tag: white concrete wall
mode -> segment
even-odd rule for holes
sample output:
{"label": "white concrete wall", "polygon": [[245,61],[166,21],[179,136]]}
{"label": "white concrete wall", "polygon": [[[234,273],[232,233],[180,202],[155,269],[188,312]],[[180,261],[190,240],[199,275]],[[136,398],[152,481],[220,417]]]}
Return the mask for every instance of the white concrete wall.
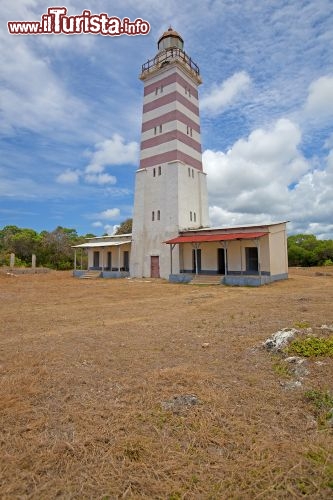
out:
{"label": "white concrete wall", "polygon": [[277,225],[270,228],[269,240],[270,254],[270,260],[271,274],[275,275],[288,273],[288,262],[287,247],[287,243],[286,224],[282,225]]}

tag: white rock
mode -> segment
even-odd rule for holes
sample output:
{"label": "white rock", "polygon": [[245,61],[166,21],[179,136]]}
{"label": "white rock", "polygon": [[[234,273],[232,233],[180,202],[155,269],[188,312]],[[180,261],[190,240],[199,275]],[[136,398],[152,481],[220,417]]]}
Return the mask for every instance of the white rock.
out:
{"label": "white rock", "polygon": [[272,337],[267,339],[263,344],[263,345],[267,350],[274,351],[279,351],[288,344],[289,341],[294,337],[297,332],[298,334],[298,330],[294,328],[285,328],[281,330],[276,332]]}

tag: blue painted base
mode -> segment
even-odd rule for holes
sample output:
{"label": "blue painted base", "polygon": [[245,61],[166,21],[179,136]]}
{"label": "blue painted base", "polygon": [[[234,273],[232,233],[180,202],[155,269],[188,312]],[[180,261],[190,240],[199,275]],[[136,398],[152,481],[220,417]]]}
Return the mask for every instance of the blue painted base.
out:
{"label": "blue painted base", "polygon": [[[130,273],[126,271],[103,271],[100,276],[101,278],[112,279],[116,279],[129,277]],[[87,271],[81,270],[74,270],[73,272],[73,276],[79,278],[84,275]]]}
{"label": "blue painted base", "polygon": [[[232,286],[255,286],[253,287],[264,285],[276,281],[288,279],[288,274],[286,273],[272,276],[267,274],[260,275],[250,275],[232,274],[225,276],[221,277],[221,284]],[[191,282],[194,276],[193,274],[188,274],[183,273],[179,274],[175,274],[169,275],[169,282],[178,283],[187,283]]]}
{"label": "blue painted base", "polygon": [[193,277],[192,275],[185,274],[181,273],[183,274],[170,274],[169,277],[169,282],[178,283],[188,283],[192,281]]}

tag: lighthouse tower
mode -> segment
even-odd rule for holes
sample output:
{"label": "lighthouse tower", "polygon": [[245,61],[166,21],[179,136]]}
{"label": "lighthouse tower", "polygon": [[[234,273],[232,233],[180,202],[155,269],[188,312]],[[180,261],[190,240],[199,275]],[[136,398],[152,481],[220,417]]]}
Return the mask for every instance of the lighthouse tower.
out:
{"label": "lighthouse tower", "polygon": [[[184,43],[182,37],[170,27],[158,40],[158,51],[155,57],[143,64],[140,78],[144,84],[140,166],[136,174],[131,256],[131,276],[136,277],[159,277],[168,278],[170,271],[170,247],[163,242],[178,235],[180,230],[195,229],[209,226],[206,176],[202,167],[198,90],[201,81],[199,68],[184,51]],[[173,273],[179,273],[179,251],[173,253]]]}

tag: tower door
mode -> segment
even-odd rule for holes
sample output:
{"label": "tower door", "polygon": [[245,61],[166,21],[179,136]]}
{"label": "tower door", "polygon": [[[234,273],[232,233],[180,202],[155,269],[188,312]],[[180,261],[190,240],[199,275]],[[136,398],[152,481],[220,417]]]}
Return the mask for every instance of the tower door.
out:
{"label": "tower door", "polygon": [[[192,251],[192,273],[196,273],[196,252],[194,248]],[[197,255],[198,271],[198,275],[201,271],[201,249],[197,249]]]}
{"label": "tower door", "polygon": [[225,253],[223,248],[218,248],[217,257],[217,266],[218,274],[220,274],[224,275],[225,273]]}
{"label": "tower door", "polygon": [[159,256],[151,256],[151,277],[154,278],[159,278],[160,276],[159,260]]}

